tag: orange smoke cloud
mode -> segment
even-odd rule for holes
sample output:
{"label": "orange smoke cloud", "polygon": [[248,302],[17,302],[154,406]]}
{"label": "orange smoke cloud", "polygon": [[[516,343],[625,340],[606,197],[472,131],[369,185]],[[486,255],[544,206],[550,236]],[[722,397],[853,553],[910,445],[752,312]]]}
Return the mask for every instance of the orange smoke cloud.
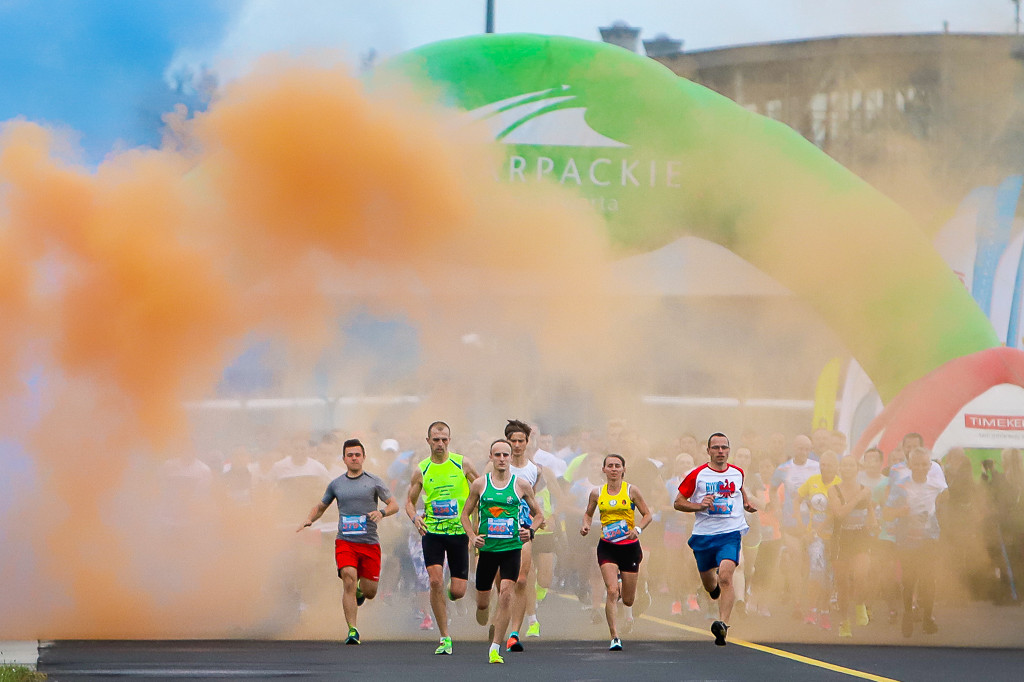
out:
{"label": "orange smoke cloud", "polygon": [[[208,111],[187,121],[179,112],[167,117],[174,136],[162,149],[113,154],[93,170],[68,161],[53,133],[30,122],[9,122],[0,137],[0,254],[7,265],[0,273],[0,378],[10,379],[31,362],[44,367],[43,410],[25,445],[37,465],[39,488],[32,498],[43,507],[20,537],[38,564],[27,593],[46,595],[42,602],[10,609],[3,636],[154,636],[222,634],[272,612],[275,595],[256,608],[248,604],[273,569],[288,540],[267,537],[267,519],[253,513],[242,517],[212,496],[195,526],[158,530],[146,521],[158,515],[159,483],[139,473],[140,452],[165,458],[190,447],[182,401],[211,396],[225,366],[252,330],[287,339],[311,358],[329,338],[339,309],[369,298],[426,326],[424,345],[452,320],[435,310],[451,299],[455,316],[470,311],[512,324],[532,324],[555,345],[563,330],[580,327],[594,309],[579,296],[581,274],[597,275],[607,251],[593,215],[553,191],[524,196],[494,183],[491,171],[495,153],[481,138],[452,126],[451,119],[397,92],[371,97],[341,69],[269,64],[228,87]],[[537,286],[567,292],[558,303],[541,311],[520,306],[496,309],[487,297],[535,292]],[[426,306],[410,289],[441,297]]]}

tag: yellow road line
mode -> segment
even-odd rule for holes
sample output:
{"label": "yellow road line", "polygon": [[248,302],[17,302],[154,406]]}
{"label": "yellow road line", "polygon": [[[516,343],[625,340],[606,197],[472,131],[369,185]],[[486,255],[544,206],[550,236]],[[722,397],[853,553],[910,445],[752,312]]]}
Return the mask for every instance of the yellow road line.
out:
{"label": "yellow road line", "polygon": [[[729,637],[729,643],[759,651],[791,660],[808,665],[875,682],[899,682],[895,679],[845,667],[767,646],[743,640]],[[638,617],[652,622],[708,637],[712,637],[709,631],[644,614]],[[574,597],[561,594],[557,595],[568,600],[576,601]]]}
{"label": "yellow road line", "polygon": [[[734,644],[784,658],[809,665],[876,682],[898,682],[893,679],[845,667],[767,646],[743,640],[729,637],[729,644]],[[711,637],[712,635],[708,631],[655,617],[644,614],[641,618],[660,624]]]}

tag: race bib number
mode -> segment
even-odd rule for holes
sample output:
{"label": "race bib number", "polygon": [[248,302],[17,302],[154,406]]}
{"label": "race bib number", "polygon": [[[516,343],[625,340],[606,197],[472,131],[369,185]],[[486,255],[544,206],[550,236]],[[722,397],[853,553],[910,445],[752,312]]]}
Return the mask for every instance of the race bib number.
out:
{"label": "race bib number", "polygon": [[436,519],[455,519],[459,517],[458,501],[454,499],[446,500],[435,500],[430,503],[432,516]]}
{"label": "race bib number", "polygon": [[343,535],[365,535],[367,532],[367,515],[354,515],[352,516],[341,516],[341,531]]}
{"label": "race bib number", "polygon": [[629,532],[628,523],[623,519],[602,526],[602,533],[603,539],[610,542],[614,542],[625,538]]}
{"label": "race bib number", "polygon": [[732,513],[733,506],[727,497],[715,497],[711,507],[709,508],[707,513],[710,515],[728,515]]}
{"label": "race bib number", "polygon": [[511,518],[489,518],[487,521],[487,535],[489,538],[502,539],[510,539],[514,537],[514,533],[515,519]]}

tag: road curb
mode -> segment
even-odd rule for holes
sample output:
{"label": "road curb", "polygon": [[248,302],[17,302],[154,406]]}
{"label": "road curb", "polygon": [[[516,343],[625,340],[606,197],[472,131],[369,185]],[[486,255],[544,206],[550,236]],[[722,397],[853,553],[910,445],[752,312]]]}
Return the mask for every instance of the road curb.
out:
{"label": "road curb", "polygon": [[0,641],[0,663],[7,664],[23,665],[36,669],[38,661],[39,641]]}

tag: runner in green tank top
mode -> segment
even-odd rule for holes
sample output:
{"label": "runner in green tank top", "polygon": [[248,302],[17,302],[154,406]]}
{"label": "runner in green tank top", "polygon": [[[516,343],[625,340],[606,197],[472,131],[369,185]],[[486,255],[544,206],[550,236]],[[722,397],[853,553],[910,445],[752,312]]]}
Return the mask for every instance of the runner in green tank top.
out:
{"label": "runner in green tank top", "polygon": [[[430,581],[430,602],[441,637],[434,654],[452,654],[452,641],[448,631],[446,597],[453,601],[465,596],[469,567],[468,540],[459,520],[469,492],[469,484],[477,478],[477,473],[471,463],[460,455],[448,452],[450,428],[445,422],[434,422],[428,428],[427,441],[431,449],[431,456],[420,462],[412,478],[406,504],[406,512],[421,535],[424,561]],[[444,585],[444,564],[447,557],[451,580],[446,592]],[[422,492],[425,504],[424,514],[420,516],[415,509]]]}
{"label": "runner in green tank top", "polygon": [[[476,479],[471,485],[469,495],[461,514],[461,523],[474,547],[480,551],[476,575],[477,601],[477,621],[482,625],[486,624],[489,610],[491,590],[496,575],[500,574],[498,606],[490,632],[491,641],[488,653],[489,663],[504,663],[500,653],[500,645],[508,628],[513,590],[519,574],[522,543],[529,539],[529,529],[519,526],[519,500],[525,501],[536,523],[543,523],[543,515],[529,483],[511,474],[509,470],[512,450],[509,441],[500,438],[491,444],[489,460],[493,471],[485,477]],[[477,513],[478,523],[473,524],[471,513]]]}

